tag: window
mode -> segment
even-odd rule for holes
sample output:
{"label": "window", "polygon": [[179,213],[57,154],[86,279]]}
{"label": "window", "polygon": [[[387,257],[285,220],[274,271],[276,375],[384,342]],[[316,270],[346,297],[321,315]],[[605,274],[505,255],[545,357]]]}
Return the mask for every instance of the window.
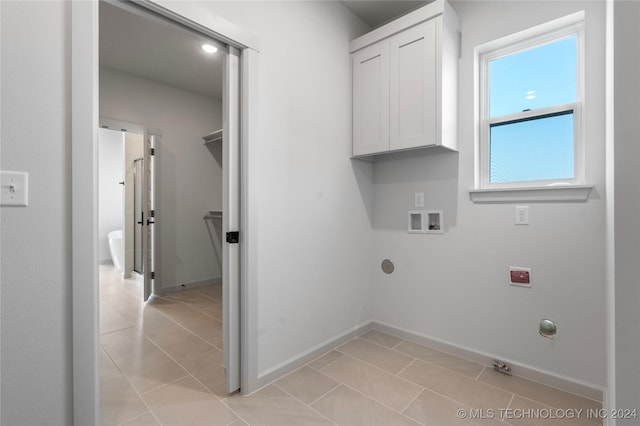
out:
{"label": "window", "polygon": [[540,187],[550,185],[583,184],[582,135],[582,74],[583,13],[579,13],[476,48],[479,67],[479,144],[478,169],[476,187],[482,189]]}

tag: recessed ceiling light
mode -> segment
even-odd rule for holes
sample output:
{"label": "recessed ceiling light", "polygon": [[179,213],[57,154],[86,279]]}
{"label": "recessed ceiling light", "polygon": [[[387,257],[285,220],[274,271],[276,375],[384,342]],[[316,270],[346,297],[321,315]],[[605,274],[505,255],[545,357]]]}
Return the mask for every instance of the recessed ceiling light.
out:
{"label": "recessed ceiling light", "polygon": [[218,48],[210,44],[208,44],[206,43],[201,46],[204,51],[211,54],[217,52]]}

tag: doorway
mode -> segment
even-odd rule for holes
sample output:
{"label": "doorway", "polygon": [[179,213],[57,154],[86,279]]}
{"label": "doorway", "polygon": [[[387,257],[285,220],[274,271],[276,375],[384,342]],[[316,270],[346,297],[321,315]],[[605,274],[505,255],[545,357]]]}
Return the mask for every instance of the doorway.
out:
{"label": "doorway", "polygon": [[[240,388],[239,269],[239,239],[225,239],[220,263],[216,262],[216,244],[207,237],[208,224],[203,216],[212,211],[221,211],[223,233],[239,231],[239,120],[237,116],[239,91],[239,52],[234,48],[170,22],[148,11],[100,2],[100,114],[114,120],[140,123],[148,134],[161,125],[163,134],[156,145],[132,156],[125,162],[132,178],[124,185],[132,212],[125,220],[125,237],[131,235],[130,265],[132,271],[142,272],[145,282],[153,282],[153,291],[145,289],[144,300],[151,296],[148,304],[135,308],[108,306],[137,329],[126,327],[101,336],[100,355],[106,355],[106,361],[125,374],[125,378],[142,397],[149,391],[146,382],[137,383],[128,356],[117,351],[122,342],[147,342],[152,353],[154,344],[196,379],[199,372],[193,372],[189,362],[220,349],[226,375],[225,391],[234,392]],[[204,53],[188,51],[184,46],[204,42],[217,47],[218,57],[206,58],[219,64],[218,68],[202,63],[201,57],[192,60],[187,56]],[[192,77],[183,82],[188,69],[193,72],[199,65],[219,79],[212,88],[194,86]],[[146,365],[139,366],[148,378],[164,384],[162,375],[177,366],[166,360],[169,367],[157,372],[149,372]],[[194,353],[185,353],[178,343],[163,336],[164,329],[172,330],[188,343]],[[197,330],[211,325],[211,320],[222,320],[221,343],[217,337]],[[169,51],[148,55],[146,43],[148,38],[170,47]],[[222,135],[214,150],[203,141],[203,137],[220,128]],[[150,247],[145,235],[153,229],[158,241],[152,256],[143,255]],[[156,179],[145,180],[149,158],[157,165]],[[222,278],[222,304],[216,299],[215,280]],[[147,201],[157,197],[154,207],[146,210]],[[186,319],[174,314],[176,309],[191,317]],[[164,324],[159,332],[152,321]],[[131,299],[125,294],[121,297],[127,304]],[[151,268],[147,259],[158,260]],[[220,91],[220,100],[215,98],[216,89]],[[156,194],[147,198],[147,192]]]}
{"label": "doorway", "polygon": [[[99,58],[98,35],[98,4],[94,2],[71,2],[71,69],[73,74],[71,115],[72,119],[71,143],[72,168],[72,258],[73,332],[74,422],[78,425],[97,424],[99,420],[98,361],[97,341],[98,331],[98,305],[97,236],[95,232],[97,221],[97,168],[98,86],[98,66]],[[185,3],[160,6],[152,2],[144,2],[143,7],[224,42],[238,49],[241,88],[238,100],[239,104],[242,149],[239,160],[242,165],[241,209],[242,213],[240,255],[242,259],[242,323],[240,360],[242,365],[241,393],[250,393],[259,387],[257,364],[257,275],[256,234],[258,213],[255,171],[247,166],[257,161],[255,142],[258,138],[257,113],[257,94],[259,41],[251,32],[212,15],[203,20],[202,10]]]}
{"label": "doorway", "polygon": [[[145,244],[144,234],[147,224],[144,220],[145,207],[152,208],[149,185],[153,179],[150,167],[143,168],[145,144],[142,133],[136,133],[137,126],[128,123],[103,120],[98,133],[98,159],[100,171],[98,185],[99,199],[98,232],[100,242],[99,264],[112,264],[126,278],[136,277],[142,280],[144,273],[144,263],[147,257],[151,257],[153,244]],[[121,237],[116,239],[109,238],[109,234]],[[149,173],[149,177],[144,176],[145,170]],[[148,197],[150,203],[145,202]],[[144,253],[145,249],[151,253]]]}

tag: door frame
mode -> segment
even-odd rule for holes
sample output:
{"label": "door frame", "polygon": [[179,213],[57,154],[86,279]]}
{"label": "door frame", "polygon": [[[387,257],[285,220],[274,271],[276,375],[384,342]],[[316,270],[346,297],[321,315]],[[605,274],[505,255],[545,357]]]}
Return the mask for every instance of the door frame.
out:
{"label": "door frame", "polygon": [[[100,412],[98,349],[99,340],[97,200],[98,194],[98,176],[97,137],[99,117],[99,85],[98,0],[70,2],[71,16],[71,158],[72,273],[73,409],[74,426],[98,425]],[[242,393],[250,393],[258,389],[257,362],[257,233],[258,215],[255,171],[258,158],[256,151],[258,135],[257,106],[258,59],[259,45],[257,37],[247,30],[216,16],[200,4],[174,2],[163,0],[136,1],[137,5],[239,49],[241,66],[240,85],[240,168],[241,238],[240,253],[241,269],[240,273],[241,345],[240,361]]]}

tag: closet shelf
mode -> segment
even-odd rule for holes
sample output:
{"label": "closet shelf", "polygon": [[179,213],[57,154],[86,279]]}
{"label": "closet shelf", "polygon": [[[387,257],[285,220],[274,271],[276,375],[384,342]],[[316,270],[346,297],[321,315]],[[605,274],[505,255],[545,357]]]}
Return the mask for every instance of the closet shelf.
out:
{"label": "closet shelf", "polygon": [[204,215],[203,219],[208,220],[206,219],[211,219],[222,218],[223,212],[221,211],[209,211]]}
{"label": "closet shelf", "polygon": [[203,137],[204,143],[206,145],[212,143],[222,142],[223,134],[223,130],[221,129],[216,131],[215,131]]}

